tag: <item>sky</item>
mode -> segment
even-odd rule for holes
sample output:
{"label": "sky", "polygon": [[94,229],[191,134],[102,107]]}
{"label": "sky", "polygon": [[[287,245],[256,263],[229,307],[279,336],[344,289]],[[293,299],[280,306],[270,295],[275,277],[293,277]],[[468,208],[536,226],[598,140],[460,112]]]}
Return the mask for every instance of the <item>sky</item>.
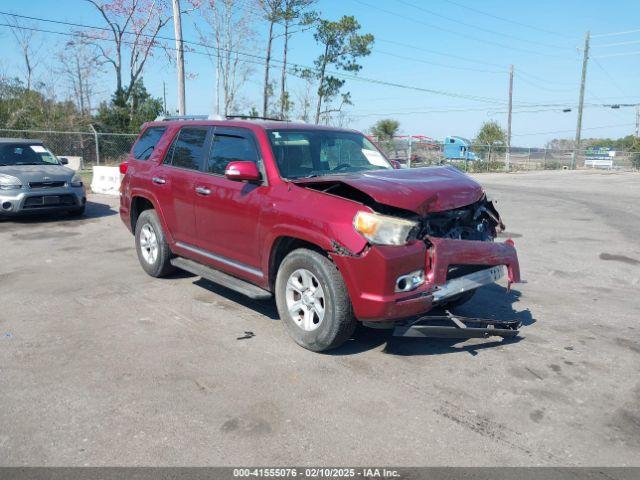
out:
{"label": "sky", "polygon": [[[586,86],[582,137],[619,137],[634,133],[636,116],[634,107],[612,109],[602,104],[640,103],[640,3],[636,0],[541,0],[535,1],[491,0],[319,0],[316,8],[326,19],[337,19],[343,15],[354,15],[361,25],[361,32],[374,34],[375,42],[371,55],[361,60],[360,80],[348,80],[344,90],[351,92],[353,104],[345,108],[352,128],[366,130],[381,117],[399,120],[402,134],[424,135],[440,140],[449,134],[473,138],[484,121],[495,120],[506,128],[510,64],[514,67],[512,146],[542,146],[552,138],[574,138],[585,32],[590,31],[592,35]],[[1,0],[0,11],[53,20],[104,26],[93,6],[83,0]],[[215,69],[208,57],[193,53],[186,53],[186,68],[190,75],[187,85],[187,114],[208,114],[214,111]],[[165,85],[169,110],[177,106],[176,73],[161,52],[150,60],[144,75],[144,83],[153,96],[162,97]],[[38,33],[43,59],[35,73],[36,79],[56,77],[54,52],[62,49],[67,37],[48,33]],[[23,76],[22,60],[7,27],[0,27],[0,69],[7,75]],[[289,61],[310,66],[321,51],[309,31],[293,36],[290,45]],[[240,93],[247,112],[251,105],[260,108],[264,66],[253,65],[254,70]],[[196,24],[203,30],[203,20],[196,11],[183,18],[184,40],[199,40]],[[247,50],[263,56],[266,44],[266,24],[256,18],[256,40]],[[102,98],[108,98],[116,83],[109,69],[100,76],[99,89]],[[30,26],[69,33],[69,27],[33,20]],[[282,59],[282,46],[278,39],[274,45],[273,58]],[[294,78],[289,81],[294,95],[304,86]],[[162,33],[169,37],[174,33],[170,24]],[[68,94],[61,85],[58,96],[63,97]],[[276,66],[271,77],[280,77]],[[241,0],[247,6],[252,0]]]}

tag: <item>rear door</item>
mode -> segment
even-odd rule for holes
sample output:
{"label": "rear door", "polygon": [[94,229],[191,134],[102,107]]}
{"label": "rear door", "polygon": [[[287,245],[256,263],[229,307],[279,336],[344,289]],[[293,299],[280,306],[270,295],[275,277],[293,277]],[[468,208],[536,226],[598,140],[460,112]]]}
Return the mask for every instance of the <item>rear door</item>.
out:
{"label": "rear door", "polygon": [[211,128],[204,126],[186,126],[181,128],[176,135],[161,164],[156,167],[151,173],[151,180],[165,220],[172,236],[176,242],[194,244],[197,236],[195,218],[195,202],[196,196],[195,181],[202,167],[205,155],[208,150],[210,139]]}
{"label": "rear door", "polygon": [[261,251],[259,227],[263,201],[268,189],[267,183],[253,184],[229,180],[224,175],[226,167],[231,161],[252,161],[260,165],[261,161],[256,141],[251,130],[241,128],[215,127],[214,134],[204,166],[204,174],[198,176],[196,187],[198,193],[195,202],[195,212],[197,227],[198,247],[207,252],[209,258],[213,263],[239,274],[248,274],[253,277],[261,277],[260,269]]}

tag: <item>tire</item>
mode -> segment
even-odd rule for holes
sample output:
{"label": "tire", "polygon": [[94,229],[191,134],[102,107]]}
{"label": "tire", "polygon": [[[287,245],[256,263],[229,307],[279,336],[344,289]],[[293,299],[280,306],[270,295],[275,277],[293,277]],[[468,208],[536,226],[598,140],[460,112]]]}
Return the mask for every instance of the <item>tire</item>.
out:
{"label": "tire", "polygon": [[86,206],[82,206],[82,207],[75,209],[69,211],[68,214],[69,216],[74,217],[79,217],[84,215],[85,214]]}
{"label": "tire", "polygon": [[[297,344],[311,351],[320,352],[336,348],[348,340],[354,332],[357,322],[354,316],[352,306],[342,276],[331,260],[317,252],[307,249],[297,249],[288,254],[282,262],[277,273],[275,290],[278,312],[289,334]],[[298,314],[289,313],[291,305],[299,305]],[[308,314],[303,314],[311,308],[315,310]],[[318,310],[324,311],[321,320]],[[310,302],[314,307],[307,307]],[[304,285],[309,285],[305,291]],[[311,277],[306,276],[306,271]]]}
{"label": "tire", "polygon": [[442,308],[451,309],[461,306],[466,303],[472,299],[476,291],[476,289],[459,294],[453,297],[448,301],[440,305]]}
{"label": "tire", "polygon": [[153,210],[145,210],[140,215],[136,223],[135,236],[136,249],[139,261],[142,267],[146,273],[153,277],[159,278],[168,275],[176,269],[170,264],[172,254],[156,212]]}

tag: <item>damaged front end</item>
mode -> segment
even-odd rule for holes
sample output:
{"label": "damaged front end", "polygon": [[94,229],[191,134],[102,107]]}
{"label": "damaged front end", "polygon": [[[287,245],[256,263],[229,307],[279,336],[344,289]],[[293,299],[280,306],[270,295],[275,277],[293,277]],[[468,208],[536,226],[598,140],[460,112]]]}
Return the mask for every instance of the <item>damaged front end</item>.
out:
{"label": "damaged front end", "polygon": [[500,232],[504,231],[505,227],[493,203],[484,195],[480,200],[471,205],[456,209],[428,214],[421,219],[422,230],[421,237],[428,245],[428,277],[433,286],[440,286],[434,293],[434,303],[443,303],[463,293],[496,281],[504,275],[504,268],[507,269],[509,288],[512,283],[520,281],[519,265],[513,241],[509,238],[503,243],[494,242]]}
{"label": "damaged front end", "polygon": [[420,178],[408,179],[400,185],[396,195],[382,188],[382,180],[377,177],[374,181],[357,178],[326,179],[304,182],[301,186],[360,203],[368,208],[359,212],[354,219],[354,229],[367,240],[367,247],[359,252],[350,252],[334,241],[331,255],[342,274],[350,294],[356,315],[360,320],[377,322],[399,319],[427,312],[437,305],[455,304],[461,299],[468,299],[475,289],[495,282],[507,274],[508,285],[521,281],[517,254],[512,239],[501,242],[495,241],[505,227],[494,205],[475,182],[467,177],[463,180],[449,169],[429,169],[438,180],[437,188],[427,180],[426,172],[411,172]]}

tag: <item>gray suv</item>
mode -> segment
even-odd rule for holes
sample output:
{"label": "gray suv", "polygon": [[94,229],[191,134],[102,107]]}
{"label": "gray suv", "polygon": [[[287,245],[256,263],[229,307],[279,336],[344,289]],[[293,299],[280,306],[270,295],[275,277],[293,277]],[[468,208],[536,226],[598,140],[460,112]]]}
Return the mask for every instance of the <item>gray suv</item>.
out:
{"label": "gray suv", "polygon": [[72,215],[80,216],[84,213],[86,202],[86,191],[80,176],[73,170],[64,166],[68,163],[67,159],[55,157],[39,140],[32,140],[0,138],[0,217],[19,214],[58,211],[65,211]]}

